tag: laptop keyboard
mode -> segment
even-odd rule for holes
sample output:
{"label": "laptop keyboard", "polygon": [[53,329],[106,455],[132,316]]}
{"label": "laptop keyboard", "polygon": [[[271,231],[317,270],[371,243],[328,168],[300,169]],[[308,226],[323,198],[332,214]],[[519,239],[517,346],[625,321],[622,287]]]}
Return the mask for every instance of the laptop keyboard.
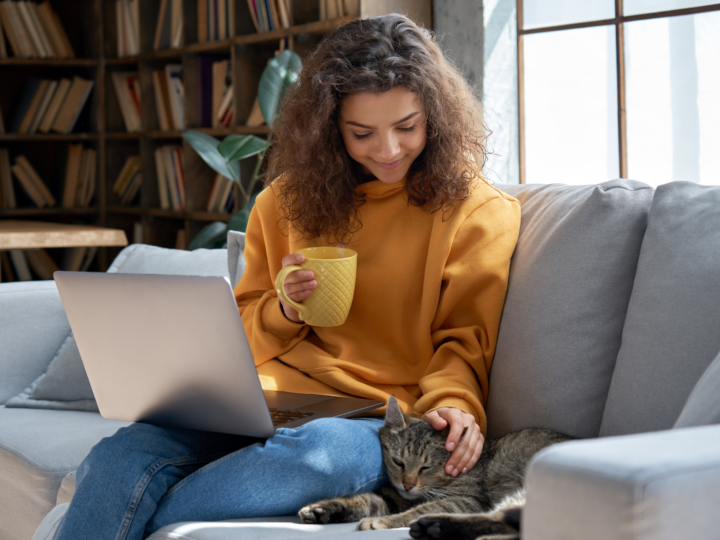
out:
{"label": "laptop keyboard", "polygon": [[278,409],[269,408],[269,411],[274,425],[278,425],[315,415],[315,412],[310,412],[294,410]]}

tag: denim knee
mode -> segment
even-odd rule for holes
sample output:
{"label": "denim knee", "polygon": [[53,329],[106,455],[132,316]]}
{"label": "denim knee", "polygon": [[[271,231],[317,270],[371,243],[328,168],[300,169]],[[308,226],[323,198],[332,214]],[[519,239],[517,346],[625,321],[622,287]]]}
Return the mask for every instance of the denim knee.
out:
{"label": "denim knee", "polygon": [[[371,484],[370,490],[375,488],[378,482],[382,482],[385,476],[381,447],[377,430],[383,423],[373,420],[354,420],[338,418],[325,418],[313,421],[295,429],[279,429],[276,435],[277,442],[292,447],[296,454],[296,465],[302,467],[310,474],[324,477],[329,481],[337,483],[342,486],[342,491],[348,493],[358,493]],[[273,438],[267,444],[272,444]]]}

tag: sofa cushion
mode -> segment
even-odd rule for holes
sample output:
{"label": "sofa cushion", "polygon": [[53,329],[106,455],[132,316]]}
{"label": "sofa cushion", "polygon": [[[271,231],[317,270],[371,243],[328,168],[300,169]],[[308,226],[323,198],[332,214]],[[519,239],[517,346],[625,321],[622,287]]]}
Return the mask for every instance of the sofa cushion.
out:
{"label": "sofa cushion", "polygon": [[500,325],[497,347],[491,370],[488,412],[489,437],[498,437],[517,429],[531,426],[552,428],[576,437],[597,436],[621,338],[624,318],[629,300],[653,191],[651,187],[632,180],[615,180],[592,186],[573,186],[560,184],[496,186],[520,200],[522,209],[520,236],[511,263],[508,291]]}
{"label": "sofa cushion", "polygon": [[189,251],[164,248],[142,244],[132,244],[121,251],[106,272],[179,275],[188,275],[229,277],[227,259],[227,250],[223,249],[210,250],[206,249],[200,249]]}
{"label": "sofa cushion", "polygon": [[371,531],[356,531],[357,523],[318,525],[302,524],[296,516],[273,518],[257,518],[217,522],[188,522],[171,525],[163,528],[149,536],[147,540],[236,540],[240,539],[265,540],[297,540],[307,538],[322,538],[328,540],[407,540],[409,536],[409,528]]}
{"label": "sofa cushion", "polygon": [[673,428],[679,428],[699,426],[714,424],[720,424],[720,354],[718,354],[694,387]]}
{"label": "sofa cushion", "polygon": [[13,516],[15,519],[0,519],[0,537],[4,540],[25,540],[30,538],[46,514],[55,506],[58,490],[64,477],[71,471],[75,470],[96,443],[130,423],[104,419],[98,413],[25,409],[10,409],[0,406],[0,499],[0,507],[4,516]]}
{"label": "sofa cushion", "polygon": [[20,394],[7,401],[6,407],[11,408],[19,407],[62,410],[74,410],[98,412],[98,408],[73,335],[70,332],[45,372]]}
{"label": "sofa cushion", "polygon": [[0,384],[0,405],[24,389],[43,373],[70,331],[69,324],[54,281],[21,282],[3,283],[0,287]]}
{"label": "sofa cushion", "polygon": [[237,231],[229,231],[227,238],[227,253],[229,274],[233,290],[237,285],[244,272],[245,266],[244,252],[245,244],[245,233]]}
{"label": "sofa cushion", "polygon": [[720,191],[720,187],[704,186],[689,182],[674,182],[657,187],[650,211],[633,290],[623,330],[622,343],[609,392],[600,435],[616,435],[671,428],[678,418],[691,391],[720,349]]}

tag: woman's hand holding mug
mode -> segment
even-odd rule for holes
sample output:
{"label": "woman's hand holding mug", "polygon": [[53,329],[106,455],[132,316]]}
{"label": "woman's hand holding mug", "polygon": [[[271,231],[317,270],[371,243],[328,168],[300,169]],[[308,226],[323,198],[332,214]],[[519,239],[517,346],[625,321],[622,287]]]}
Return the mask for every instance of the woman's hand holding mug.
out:
{"label": "woman's hand holding mug", "polygon": [[282,259],[282,268],[275,279],[275,289],[286,317],[292,321],[319,327],[330,327],[342,325],[346,320],[349,314],[355,287],[357,263],[357,253],[342,246],[318,246],[298,249],[295,253],[287,255]]}
{"label": "woman's hand holding mug", "polygon": [[[295,302],[299,302],[309,297],[317,286],[317,282],[314,278],[314,272],[310,270],[299,270],[289,274],[286,278],[284,284],[284,288],[287,296]],[[285,316],[291,321],[299,323],[303,322],[299,316],[298,311],[280,298],[281,305]],[[282,267],[295,265],[299,265],[304,262],[305,256],[299,253],[291,253],[282,258]]]}

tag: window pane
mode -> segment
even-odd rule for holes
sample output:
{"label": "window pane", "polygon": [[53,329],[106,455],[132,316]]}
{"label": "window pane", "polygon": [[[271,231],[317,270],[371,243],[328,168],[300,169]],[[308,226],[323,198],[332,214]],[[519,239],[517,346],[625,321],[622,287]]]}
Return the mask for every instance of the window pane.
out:
{"label": "window pane", "polygon": [[710,5],[718,2],[716,0],[624,0],[623,9],[624,15],[628,16],[647,13],[664,11]]}
{"label": "window pane", "polygon": [[526,35],[524,42],[526,183],[547,183],[588,184],[601,182],[619,177],[615,29],[615,25]]}
{"label": "window pane", "polygon": [[615,18],[614,0],[595,0],[589,1],[567,0],[523,0],[523,29],[528,29],[584,22]]}
{"label": "window pane", "polygon": [[654,185],[676,180],[683,180],[709,184],[720,184],[720,103],[717,98],[720,94],[720,31],[720,11],[701,14],[633,22],[625,24],[626,40],[627,113],[628,129],[628,174],[632,178]]}

